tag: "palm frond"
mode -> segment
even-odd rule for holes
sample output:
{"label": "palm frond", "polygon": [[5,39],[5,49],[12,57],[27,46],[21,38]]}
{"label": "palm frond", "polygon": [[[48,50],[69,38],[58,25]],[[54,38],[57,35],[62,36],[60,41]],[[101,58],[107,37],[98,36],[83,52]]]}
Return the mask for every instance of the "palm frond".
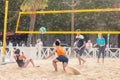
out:
{"label": "palm frond", "polygon": [[44,9],[47,7],[48,7],[48,0],[24,0],[20,8],[22,11],[27,11],[36,10],[34,11],[41,9],[43,10]]}

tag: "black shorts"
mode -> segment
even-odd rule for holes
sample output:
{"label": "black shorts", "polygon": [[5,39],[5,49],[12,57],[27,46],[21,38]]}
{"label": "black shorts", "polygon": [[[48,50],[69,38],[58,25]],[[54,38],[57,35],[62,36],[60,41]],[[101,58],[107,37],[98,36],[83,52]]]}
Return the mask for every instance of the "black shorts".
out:
{"label": "black shorts", "polygon": [[84,52],[84,48],[83,48],[79,50],[77,49],[75,50],[77,54],[79,54],[81,57]]}
{"label": "black shorts", "polygon": [[59,61],[64,63],[64,62],[68,63],[68,58],[65,56],[59,56],[55,59],[59,60]]}

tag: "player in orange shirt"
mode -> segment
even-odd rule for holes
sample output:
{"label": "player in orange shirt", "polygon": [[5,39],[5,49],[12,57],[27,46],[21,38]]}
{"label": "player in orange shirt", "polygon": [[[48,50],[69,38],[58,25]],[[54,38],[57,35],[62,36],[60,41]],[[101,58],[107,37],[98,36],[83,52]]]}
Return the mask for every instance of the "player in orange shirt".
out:
{"label": "player in orange shirt", "polygon": [[58,56],[57,58],[53,60],[53,65],[55,69],[56,72],[57,70],[57,62],[62,62],[63,64],[63,69],[65,72],[65,67],[67,66],[68,62],[68,57],[67,59],[66,54],[62,47],[60,46],[60,42],[59,41],[55,41],[55,45],[54,49],[48,57],[47,57],[43,59],[47,59],[54,55],[56,52]]}

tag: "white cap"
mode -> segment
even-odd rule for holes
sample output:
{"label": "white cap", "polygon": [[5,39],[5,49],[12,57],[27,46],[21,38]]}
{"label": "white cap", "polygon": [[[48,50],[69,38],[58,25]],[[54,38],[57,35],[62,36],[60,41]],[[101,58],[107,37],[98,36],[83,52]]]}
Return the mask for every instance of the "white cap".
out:
{"label": "white cap", "polygon": [[84,36],[82,35],[77,35],[76,38],[84,39]]}

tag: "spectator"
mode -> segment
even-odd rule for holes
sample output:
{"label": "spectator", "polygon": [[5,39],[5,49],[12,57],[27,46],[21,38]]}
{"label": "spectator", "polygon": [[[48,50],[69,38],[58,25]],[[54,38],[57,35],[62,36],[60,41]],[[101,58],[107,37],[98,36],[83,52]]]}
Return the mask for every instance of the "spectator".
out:
{"label": "spectator", "polygon": [[13,59],[14,50],[13,47],[13,43],[10,41],[8,45],[10,57],[12,61]]}
{"label": "spectator", "polygon": [[93,45],[91,41],[92,40],[88,40],[88,42],[86,44],[86,48],[87,52],[89,52],[90,53],[92,49]]}
{"label": "spectator", "polygon": [[41,39],[37,39],[37,42],[35,46],[37,50],[37,53],[36,54],[37,58],[42,57],[42,55],[41,51],[43,46],[43,41],[42,43]]}
{"label": "spectator", "polygon": [[89,55],[91,54],[93,50],[92,46],[93,46],[91,42],[91,40],[88,40],[86,44],[85,50],[86,56],[92,57]]}

